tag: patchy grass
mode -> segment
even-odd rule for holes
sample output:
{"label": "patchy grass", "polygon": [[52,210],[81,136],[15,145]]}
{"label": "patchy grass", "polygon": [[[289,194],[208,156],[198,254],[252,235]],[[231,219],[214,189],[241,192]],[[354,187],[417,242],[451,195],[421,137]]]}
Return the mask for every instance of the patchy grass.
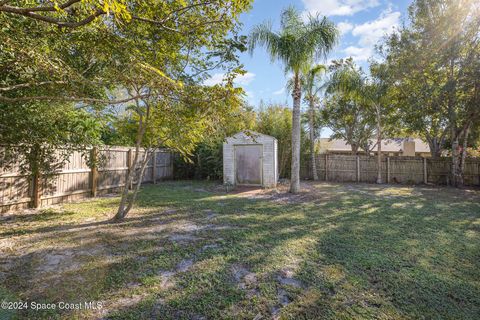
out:
{"label": "patchy grass", "polygon": [[109,223],[119,199],[115,197],[70,204],[29,216],[16,216],[0,221],[0,300],[45,303],[99,301],[103,308],[84,310],[23,310],[15,312],[0,310],[0,319],[267,319],[271,318],[296,319],[478,319],[480,314],[480,191],[441,188],[309,183],[303,185],[305,191],[298,195],[290,195],[283,192],[243,191],[226,194],[215,183],[169,182],[142,188],[137,208],[121,223]]}

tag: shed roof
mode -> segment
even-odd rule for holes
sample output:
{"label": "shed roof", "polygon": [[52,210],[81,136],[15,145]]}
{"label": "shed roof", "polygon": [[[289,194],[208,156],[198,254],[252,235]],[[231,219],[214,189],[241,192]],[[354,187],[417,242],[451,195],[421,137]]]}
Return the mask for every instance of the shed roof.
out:
{"label": "shed roof", "polygon": [[237,133],[230,137],[228,138],[238,138],[251,137],[256,138],[254,137],[259,137],[261,136],[270,138],[274,140],[278,140],[274,137],[269,135],[264,134],[249,130],[245,130]]}

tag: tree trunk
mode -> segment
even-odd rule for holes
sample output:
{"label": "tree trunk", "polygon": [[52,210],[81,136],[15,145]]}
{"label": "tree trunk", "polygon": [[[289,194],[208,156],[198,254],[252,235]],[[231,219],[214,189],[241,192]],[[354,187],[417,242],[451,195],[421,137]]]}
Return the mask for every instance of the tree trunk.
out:
{"label": "tree trunk", "polygon": [[462,178],[462,186],[464,182],[463,176],[465,167],[466,155],[467,157],[468,138],[470,129],[470,125],[468,125],[465,130],[464,134],[464,138],[461,156],[460,171]]}
{"label": "tree trunk", "polygon": [[455,181],[455,185],[456,187],[460,187],[464,185],[464,176],[465,164],[467,153],[468,141],[468,137],[470,129],[470,124],[468,124],[463,131],[463,139],[462,150],[461,154],[457,155],[459,158],[457,165],[459,167],[455,169],[456,174]]}
{"label": "tree trunk", "polygon": [[[133,205],[133,202],[136,198],[136,194],[138,191],[139,186],[133,191],[132,195],[129,194],[129,190],[128,186],[130,186],[135,177],[137,172],[136,168],[137,168],[138,161],[141,145],[144,137],[149,116],[150,107],[146,104],[147,110],[145,114],[145,121],[143,115],[140,111],[139,114],[139,126],[137,132],[135,147],[135,157],[127,176],[124,189],[123,189],[119,206],[116,214],[113,220],[122,220],[128,213]],[[136,103],[138,108],[140,107],[137,99]],[[141,180],[143,173],[141,174],[139,184],[141,184]],[[144,164],[142,162],[142,169],[140,171],[144,170],[143,166]]]}
{"label": "tree trunk", "polygon": [[318,180],[318,176],[316,164],[315,153],[315,131],[314,118],[315,114],[314,105],[314,101],[312,97],[309,102],[310,103],[309,107],[309,111],[310,143],[310,148],[311,168],[314,182]]}
{"label": "tree trunk", "polygon": [[123,217],[125,217],[132,208],[135,202],[142,183],[142,181],[146,167],[152,154],[152,149],[147,149],[145,152],[144,158],[143,158],[141,167],[137,176],[136,175],[137,183],[132,193],[127,206],[124,210],[124,214]]}
{"label": "tree trunk", "polygon": [[440,157],[440,147],[439,142],[437,137],[434,137],[432,138],[427,135],[427,139],[426,139],[429,145],[432,159],[436,159]]}
{"label": "tree trunk", "polygon": [[300,190],[300,141],[301,137],[300,118],[300,110],[301,96],[300,81],[298,71],[294,77],[294,89],[292,94],[293,102],[292,125],[292,153],[291,174],[291,178],[290,193],[298,193]]}
{"label": "tree trunk", "polygon": [[457,187],[461,184],[460,164],[459,157],[459,145],[458,136],[455,135],[452,140],[452,186]]}
{"label": "tree trunk", "polygon": [[357,155],[358,153],[359,146],[356,143],[352,143],[350,144],[351,146],[352,155]]}
{"label": "tree trunk", "polygon": [[382,170],[381,166],[382,162],[382,131],[380,113],[380,109],[377,105],[376,109],[377,117],[377,178],[376,183],[381,185],[382,181],[382,176],[381,172]]}

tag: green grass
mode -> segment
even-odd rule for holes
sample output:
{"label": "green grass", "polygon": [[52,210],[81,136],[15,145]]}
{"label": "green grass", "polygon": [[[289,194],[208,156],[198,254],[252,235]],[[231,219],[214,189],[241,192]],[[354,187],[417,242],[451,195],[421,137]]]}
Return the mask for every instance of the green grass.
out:
{"label": "green grass", "polygon": [[[272,318],[272,312],[282,319],[478,319],[480,315],[480,191],[442,188],[333,184],[305,184],[307,190],[298,196],[276,193],[246,196],[241,193],[226,194],[216,184],[199,182],[168,182],[157,185],[144,186],[136,208],[122,223],[109,223],[119,199],[115,197],[98,199],[47,210],[38,215],[16,216],[0,223],[0,298],[10,301],[67,302],[100,301],[103,305],[102,310],[67,310],[0,312],[1,319],[216,319],[235,319]],[[291,285],[278,280],[288,272],[299,285]],[[184,272],[178,272],[178,265],[189,261],[193,264]],[[161,274],[174,272],[167,282]],[[236,275],[234,270],[243,270],[244,274]]]}

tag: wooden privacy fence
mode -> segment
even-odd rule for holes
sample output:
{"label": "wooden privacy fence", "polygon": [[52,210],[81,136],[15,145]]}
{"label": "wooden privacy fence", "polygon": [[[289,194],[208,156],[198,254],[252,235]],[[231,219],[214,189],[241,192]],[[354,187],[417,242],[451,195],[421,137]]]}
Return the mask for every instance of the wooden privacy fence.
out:
{"label": "wooden privacy fence", "polygon": [[[451,158],[442,158],[436,159],[416,157],[390,157],[384,156],[381,163],[382,177],[383,182],[392,183],[419,184],[425,183],[440,184],[449,184],[451,171]],[[319,180],[323,181],[346,182],[363,182],[372,183],[376,182],[377,174],[377,158],[372,156],[338,155],[322,154],[316,156],[317,161],[316,163]],[[464,174],[465,185],[480,185],[480,158],[467,158]],[[310,163],[306,162],[301,166],[301,177],[305,179],[312,179],[312,175]]]}
{"label": "wooden privacy fence", "polygon": [[[119,191],[125,186],[126,177],[132,166],[135,153],[135,149],[120,147],[98,148],[73,152],[64,166],[51,177],[40,177],[21,174],[16,166],[8,172],[0,168],[0,213],[24,209],[30,207],[40,207],[48,205],[76,200]],[[159,180],[173,178],[173,155],[170,151],[159,149],[154,152],[147,166],[141,183],[154,183]],[[98,160],[89,166],[84,156],[85,151],[90,152],[91,157]],[[142,149],[140,156],[145,153]]]}

